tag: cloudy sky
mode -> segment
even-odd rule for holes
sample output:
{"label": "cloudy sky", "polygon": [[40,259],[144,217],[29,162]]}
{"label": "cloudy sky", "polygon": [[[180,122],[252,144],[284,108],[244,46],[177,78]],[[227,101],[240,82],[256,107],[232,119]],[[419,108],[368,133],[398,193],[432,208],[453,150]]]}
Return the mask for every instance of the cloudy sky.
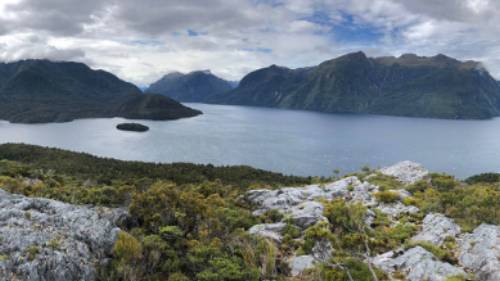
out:
{"label": "cloudy sky", "polygon": [[431,55],[442,53],[462,59],[482,60],[495,77],[500,78],[500,1],[494,0],[205,0],[0,0],[0,61],[11,61],[26,58],[47,58],[55,60],[71,60],[84,62],[95,68],[105,69],[139,85],[146,85],[168,72],[207,69],[226,79],[237,80],[252,70],[272,64],[294,67],[309,66],[348,52],[362,50],[372,56],[412,53]]}

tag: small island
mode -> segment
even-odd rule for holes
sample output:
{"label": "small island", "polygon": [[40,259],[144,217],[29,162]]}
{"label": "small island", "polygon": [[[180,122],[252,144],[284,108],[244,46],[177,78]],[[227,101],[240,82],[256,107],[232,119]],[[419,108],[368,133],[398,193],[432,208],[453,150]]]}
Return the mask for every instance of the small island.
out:
{"label": "small island", "polygon": [[149,130],[149,127],[146,126],[138,123],[122,123],[120,124],[119,124],[115,127],[119,130],[126,131],[141,132],[145,132]]}

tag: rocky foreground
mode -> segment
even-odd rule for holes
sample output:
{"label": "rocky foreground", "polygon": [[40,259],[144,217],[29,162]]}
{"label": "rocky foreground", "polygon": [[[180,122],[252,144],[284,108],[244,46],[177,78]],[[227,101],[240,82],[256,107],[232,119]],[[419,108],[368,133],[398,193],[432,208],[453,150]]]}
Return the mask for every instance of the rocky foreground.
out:
{"label": "rocky foreground", "polygon": [[[464,233],[453,220],[437,213],[429,213],[425,217],[419,226],[420,231],[411,239],[416,245],[408,248],[401,247],[380,255],[366,257],[366,262],[383,271],[393,280],[428,281],[463,280],[470,277],[485,281],[500,281],[500,226],[482,224],[471,233]],[[394,224],[398,223],[398,218],[405,214],[415,214],[420,211],[416,206],[404,204],[399,200],[390,204],[378,202],[375,195],[379,190],[379,186],[361,180],[354,175],[325,185],[313,185],[297,188],[284,188],[277,190],[252,190],[246,194],[245,199],[255,207],[254,215],[259,215],[274,209],[285,216],[282,222],[255,225],[248,232],[266,238],[278,244],[282,242],[282,232],[290,221],[304,232],[308,227],[328,220],[323,215],[324,207],[323,200],[342,198],[349,202],[360,202],[369,209],[365,221],[369,226],[377,210],[392,218]],[[329,241],[321,240],[316,243],[310,255],[293,255],[287,258],[292,276],[300,276],[303,272],[319,263],[328,263],[334,249]],[[430,174],[421,165],[407,161],[377,171],[383,174],[398,179],[403,187],[426,178]],[[456,248],[452,254],[459,259],[455,265],[441,260],[429,251],[418,245],[419,241],[439,247],[448,240],[456,241]],[[393,190],[402,199],[411,195],[404,189]],[[454,277],[463,279],[446,279]]]}
{"label": "rocky foreground", "polygon": [[97,276],[96,266],[101,263],[105,263],[110,256],[114,243],[120,230],[117,226],[118,222],[126,217],[126,211],[119,209],[95,208],[80,206],[75,206],[48,199],[28,198],[23,196],[10,194],[0,189],[0,281],[31,280],[35,281],[42,280],[60,281],[77,280],[95,280]]}
{"label": "rocky foreground", "polygon": [[[407,190],[413,184],[427,180],[431,175],[421,165],[407,161],[376,171],[344,177],[331,183],[276,189],[260,189],[247,191],[243,197],[255,216],[260,217],[271,212],[279,213],[281,217],[271,223],[256,224],[247,230],[250,234],[264,239],[278,248],[290,242],[288,233],[291,225],[300,232],[292,238],[299,244],[303,245],[309,232],[316,227],[326,225],[331,229],[337,228],[326,215],[329,203],[340,200],[350,203],[360,203],[367,211],[363,215],[363,224],[370,228],[380,219],[380,214],[389,219],[391,226],[409,224],[416,229],[404,242],[389,251],[368,252],[361,259],[375,271],[382,272],[391,280],[425,281],[456,281],[467,280],[500,281],[500,226],[483,223],[470,231],[465,231],[454,220],[439,213],[426,213],[412,203],[412,193]],[[33,198],[11,194],[0,189],[0,281],[21,280],[37,281],[42,280],[81,280],[90,281],[98,279],[100,266],[108,264],[113,257],[113,247],[120,231],[118,227],[128,217],[127,210],[73,205],[49,199]],[[343,266],[334,262],[337,251],[332,239],[315,238],[309,252],[297,250],[279,253],[281,260],[288,264],[290,280],[313,280],[307,277],[308,272],[318,265]],[[381,175],[389,177],[398,183],[393,189],[389,190],[370,179]],[[394,200],[382,200],[380,196],[382,190],[395,196]],[[432,248],[447,249],[446,255],[435,252]]]}

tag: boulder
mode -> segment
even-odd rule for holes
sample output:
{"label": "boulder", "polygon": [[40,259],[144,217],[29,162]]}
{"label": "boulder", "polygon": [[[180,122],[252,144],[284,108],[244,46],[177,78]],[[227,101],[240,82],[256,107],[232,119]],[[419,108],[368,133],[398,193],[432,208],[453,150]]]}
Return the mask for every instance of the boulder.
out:
{"label": "boulder", "polygon": [[412,184],[426,177],[430,173],[423,166],[417,163],[409,161],[403,161],[392,166],[386,167],[380,170],[381,173],[388,176],[393,176],[401,182],[405,184]]}
{"label": "boulder", "polygon": [[264,224],[260,224],[252,226],[248,231],[251,234],[259,236],[265,238],[267,238],[279,243],[282,239],[281,232],[286,226],[286,224],[281,222],[280,223]]}
{"label": "boulder", "polygon": [[313,268],[314,266],[315,260],[313,256],[309,255],[303,255],[301,256],[296,256],[289,259],[288,263],[290,268],[290,272],[291,276],[297,276],[304,272],[307,269]]}
{"label": "boulder", "polygon": [[381,212],[393,218],[397,218],[398,217],[402,214],[415,214],[419,212],[419,208],[416,207],[411,205],[407,206],[403,204],[400,202],[395,202],[397,203],[389,204],[381,204],[377,207]]}
{"label": "boulder", "polygon": [[389,252],[373,258],[371,260],[373,264],[385,272],[390,273],[397,271],[404,273],[407,281],[421,281],[425,280],[432,281],[445,281],[448,277],[457,276],[466,276],[466,273],[460,268],[444,262],[437,260],[434,255],[421,247],[412,248],[397,257],[395,252]]}
{"label": "boulder", "polygon": [[422,230],[416,235],[411,239],[414,241],[425,241],[439,246],[443,244],[443,243],[447,237],[455,237],[460,234],[461,230],[459,226],[453,222],[453,220],[441,214],[431,213],[426,216],[423,221]]}
{"label": "boulder", "polygon": [[470,234],[465,234],[459,243],[460,252],[459,257],[459,263],[466,268],[472,271],[476,274],[478,280],[485,281],[496,281],[500,280],[500,226],[482,224]]}
{"label": "boulder", "polygon": [[68,204],[53,200],[36,198],[29,198],[19,195],[10,194],[0,189],[0,281],[19,280],[39,281],[46,280],[60,281],[73,280],[91,281],[96,279],[96,265],[105,261],[109,258],[119,230],[117,223],[126,217],[127,213],[121,209],[95,208]]}
{"label": "boulder", "polygon": [[291,219],[293,220],[294,224],[298,226],[303,229],[305,229],[310,226],[315,224],[321,220],[327,220],[323,215],[323,211],[324,207],[321,203],[313,201],[306,201],[292,208],[290,212]]}

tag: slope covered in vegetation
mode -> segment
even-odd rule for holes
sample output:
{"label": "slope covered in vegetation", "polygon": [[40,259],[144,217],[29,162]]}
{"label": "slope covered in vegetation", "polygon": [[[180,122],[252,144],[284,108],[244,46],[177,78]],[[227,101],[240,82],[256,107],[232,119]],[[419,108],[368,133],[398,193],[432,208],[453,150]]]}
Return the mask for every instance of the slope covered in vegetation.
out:
{"label": "slope covered in vegetation", "polygon": [[[494,281],[480,275],[482,271],[464,263],[464,245],[457,240],[472,241],[477,232],[500,223],[500,183],[488,177],[486,182],[477,177],[467,183],[446,175],[423,172],[413,173],[414,177],[404,178],[390,172],[365,169],[361,172],[342,178],[324,179],[323,183],[299,187],[282,189],[281,186],[303,186],[311,183],[311,179],[285,176],[244,167],[218,167],[184,164],[160,165],[95,158],[89,155],[22,145],[2,145],[0,151],[0,170],[0,187],[8,192],[60,200],[68,203],[127,208],[130,216],[121,226],[122,231],[115,243],[111,262],[100,266],[100,280],[199,280],[203,281],[294,280],[418,280],[409,278],[420,272],[461,273],[456,276],[447,276],[447,281],[472,279]],[[408,256],[417,257],[428,268],[399,266],[398,262]],[[428,233],[438,233],[436,243],[428,242]],[[389,259],[379,256],[398,249]],[[481,241],[468,243],[469,247],[482,245]]]}

